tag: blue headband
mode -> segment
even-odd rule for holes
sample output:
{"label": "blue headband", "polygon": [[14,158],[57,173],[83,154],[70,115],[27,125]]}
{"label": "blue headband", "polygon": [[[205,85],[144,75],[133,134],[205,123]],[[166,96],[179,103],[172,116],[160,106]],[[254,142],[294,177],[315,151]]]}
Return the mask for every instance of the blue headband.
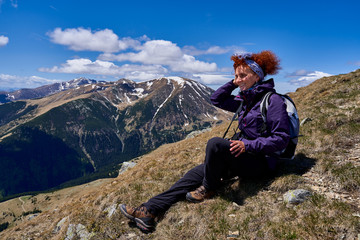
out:
{"label": "blue headband", "polygon": [[243,59],[244,61],[251,69],[253,71],[260,77],[260,81],[264,79],[264,73],[262,69],[256,62],[251,59],[250,60],[251,55],[250,53],[246,53],[238,56],[239,59]]}

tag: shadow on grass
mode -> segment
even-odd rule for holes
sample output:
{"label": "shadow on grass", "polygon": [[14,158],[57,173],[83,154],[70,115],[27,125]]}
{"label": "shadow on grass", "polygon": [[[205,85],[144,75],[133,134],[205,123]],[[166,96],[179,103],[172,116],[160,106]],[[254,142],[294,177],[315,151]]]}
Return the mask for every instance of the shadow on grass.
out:
{"label": "shadow on grass", "polygon": [[316,159],[310,158],[305,155],[306,154],[298,153],[293,160],[278,160],[277,169],[273,172],[268,175],[261,178],[240,178],[242,179],[235,178],[228,181],[220,193],[220,197],[226,200],[234,202],[239,205],[243,204],[245,199],[252,196],[256,195],[260,191],[267,188],[276,178],[292,174],[293,175],[302,175],[311,169],[316,163]]}

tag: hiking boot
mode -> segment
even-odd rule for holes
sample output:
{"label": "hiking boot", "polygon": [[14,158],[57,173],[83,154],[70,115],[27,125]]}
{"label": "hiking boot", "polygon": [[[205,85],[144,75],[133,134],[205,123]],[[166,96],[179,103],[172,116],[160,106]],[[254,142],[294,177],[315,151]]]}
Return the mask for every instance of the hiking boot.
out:
{"label": "hiking boot", "polygon": [[156,216],[150,213],[145,206],[142,205],[136,208],[127,206],[123,203],[120,207],[120,211],[130,220],[135,222],[137,227],[144,232],[150,232],[154,230],[155,228],[156,223],[155,222],[155,218]]}
{"label": "hiking boot", "polygon": [[198,203],[210,198],[214,196],[216,192],[207,190],[204,186],[199,186],[195,191],[189,192],[186,195],[186,199],[191,202],[196,203]]}

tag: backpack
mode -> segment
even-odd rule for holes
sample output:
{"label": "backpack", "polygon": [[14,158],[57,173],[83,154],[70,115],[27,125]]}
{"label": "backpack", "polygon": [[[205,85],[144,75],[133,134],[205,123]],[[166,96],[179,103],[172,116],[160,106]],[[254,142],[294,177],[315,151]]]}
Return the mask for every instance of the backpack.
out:
{"label": "backpack", "polygon": [[271,92],[267,92],[261,101],[260,106],[261,115],[263,119],[263,125],[261,129],[262,133],[266,132],[266,115],[269,103],[269,99],[272,94],[277,94],[282,97],[286,106],[286,110],[288,114],[289,119],[290,135],[290,140],[287,146],[284,150],[274,153],[275,157],[282,159],[293,159],[295,154],[295,150],[298,142],[299,131],[300,127],[299,119],[295,104],[292,99],[288,96],[277,93]]}

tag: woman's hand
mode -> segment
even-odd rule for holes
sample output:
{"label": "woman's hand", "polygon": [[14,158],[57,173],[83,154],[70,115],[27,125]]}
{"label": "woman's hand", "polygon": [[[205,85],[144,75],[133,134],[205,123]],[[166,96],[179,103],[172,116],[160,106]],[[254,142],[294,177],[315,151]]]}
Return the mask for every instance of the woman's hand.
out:
{"label": "woman's hand", "polygon": [[245,152],[245,146],[243,141],[235,140],[230,140],[231,144],[230,145],[231,148],[230,149],[231,154],[236,154],[235,157],[237,157],[241,154]]}

